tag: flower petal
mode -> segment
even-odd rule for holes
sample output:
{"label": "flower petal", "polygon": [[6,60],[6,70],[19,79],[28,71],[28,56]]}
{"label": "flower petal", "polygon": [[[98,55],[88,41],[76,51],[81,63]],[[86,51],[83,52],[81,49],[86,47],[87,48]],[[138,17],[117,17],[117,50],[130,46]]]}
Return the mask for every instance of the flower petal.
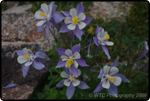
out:
{"label": "flower petal", "polygon": [[67,56],[65,53],[66,50],[63,48],[55,48],[56,50],[59,54],[60,55]]}
{"label": "flower petal", "polygon": [[28,61],[27,59],[23,58],[23,56],[19,56],[17,59],[18,63],[22,64]]}
{"label": "flower petal", "polygon": [[60,11],[67,17],[71,17],[71,16],[69,11]]}
{"label": "flower petal", "polygon": [[64,80],[60,81],[56,86],[57,87],[63,87],[64,85]]}
{"label": "flower petal", "polygon": [[70,30],[74,30],[76,27],[76,25],[72,24],[71,24],[66,27]]}
{"label": "flower petal", "polygon": [[88,66],[90,66],[86,64],[85,60],[81,59],[76,59],[77,63],[81,66],[83,67]]}
{"label": "flower petal", "polygon": [[106,90],[110,93],[108,94],[110,94],[116,97],[117,97],[118,91],[117,87],[113,84],[111,84],[110,88]]}
{"label": "flower petal", "polygon": [[102,31],[103,28],[98,26],[97,25],[96,32],[96,37],[98,33]]}
{"label": "flower petal", "polygon": [[49,25],[50,27],[49,23],[50,22],[48,22],[45,28],[46,38],[48,38],[49,32]]}
{"label": "flower petal", "polygon": [[106,55],[107,55],[109,61],[110,57],[111,58],[109,54],[108,50],[106,46],[102,45],[102,48]]}
{"label": "flower petal", "polygon": [[74,17],[78,16],[77,15],[77,10],[75,8],[71,8],[73,9],[69,9],[71,10],[69,11],[71,16]]}
{"label": "flower petal", "polygon": [[81,57],[79,52],[75,52],[73,55],[73,59],[80,59]]}
{"label": "flower petal", "polygon": [[103,82],[102,83],[102,87],[108,89],[110,88],[110,84],[108,79],[107,79]]}
{"label": "flower petal", "polygon": [[70,73],[69,68],[64,67],[65,72],[69,75],[70,75]]}
{"label": "flower petal", "polygon": [[61,22],[64,18],[64,17],[61,13],[55,12],[53,13],[53,17],[56,23],[57,23]]}
{"label": "flower petal", "polygon": [[71,17],[66,17],[64,21],[66,23],[64,24],[68,24],[72,23],[72,21]]}
{"label": "flower petal", "polygon": [[77,76],[78,78],[81,74],[81,70],[78,69],[78,76]]}
{"label": "flower petal", "polygon": [[64,85],[66,86],[70,86],[71,80],[70,79],[66,79],[65,81],[64,79]]}
{"label": "flower petal", "polygon": [[129,84],[130,81],[123,75],[118,73],[111,76],[117,76],[121,78],[123,80],[121,81],[128,82]]}
{"label": "flower petal", "polygon": [[71,65],[70,68],[72,73],[76,78],[78,75],[78,69],[73,66],[75,65]]}
{"label": "flower petal", "polygon": [[98,93],[103,89],[102,84],[102,82],[100,83],[99,84],[95,90],[94,89],[93,93]]}
{"label": "flower petal", "polygon": [[48,11],[48,5],[44,3],[42,5],[41,3],[41,8],[44,12],[46,15]]}
{"label": "flower petal", "polygon": [[119,56],[118,56],[114,63],[111,65],[111,69],[113,67],[117,67],[117,63],[118,63]]}
{"label": "flower petal", "polygon": [[84,22],[86,25],[89,24],[92,19],[93,18],[87,17],[86,16],[85,20],[81,21]]}
{"label": "flower petal", "polygon": [[30,61],[30,60],[26,62],[25,65],[26,66],[30,66],[33,62],[34,61]]}
{"label": "flower petal", "polygon": [[42,26],[46,21],[44,20],[39,21],[36,25],[38,26]]}
{"label": "flower petal", "polygon": [[67,61],[62,61],[62,60],[61,58],[57,64],[56,68],[60,68],[65,66],[66,62]]}
{"label": "flower petal", "polygon": [[85,20],[86,16],[84,13],[80,13],[78,17],[79,17],[79,20]]}
{"label": "flower petal", "polygon": [[113,46],[114,44],[114,43],[109,41],[105,41],[104,43],[109,46]]}
{"label": "flower petal", "polygon": [[64,61],[68,60],[68,56],[66,56],[62,55],[61,57],[62,61]]}
{"label": "flower petal", "polygon": [[82,29],[87,25],[83,22],[79,22],[78,26],[80,30],[81,29]]}
{"label": "flower petal", "polygon": [[24,76],[24,79],[27,74],[28,70],[30,66],[25,66],[25,64],[23,64],[22,66],[23,78]]}
{"label": "flower petal", "polygon": [[70,76],[64,71],[62,71],[60,75],[61,75],[62,78],[69,78]]}
{"label": "flower petal", "polygon": [[59,32],[64,33],[69,31],[71,30],[67,28],[68,24],[67,25],[65,24],[63,25],[62,25],[59,31]]}
{"label": "flower petal", "polygon": [[73,86],[78,86],[80,83],[81,82],[77,79],[76,78],[75,82],[72,82]]}
{"label": "flower petal", "polygon": [[94,43],[97,45],[95,46],[100,46],[100,43],[99,45],[97,37],[93,37]]}
{"label": "flower petal", "polygon": [[44,26],[46,23],[46,21],[43,25],[39,26],[37,26],[36,32],[41,32],[42,31]]}
{"label": "flower petal", "polygon": [[24,56],[26,54],[21,50],[19,50],[16,52],[18,56]]}
{"label": "flower petal", "polygon": [[43,59],[47,58],[47,55],[45,53],[38,51],[35,53],[35,56]]}
{"label": "flower petal", "polygon": [[115,80],[114,80],[113,84],[116,86],[119,86],[121,83],[122,79],[120,77],[114,76],[113,76]]}
{"label": "flower petal", "polygon": [[103,74],[103,68],[102,70],[101,68],[100,73],[98,76],[99,79],[101,79]]}
{"label": "flower petal", "polygon": [[78,45],[74,45],[71,49],[73,55],[75,52],[80,52],[80,44],[76,44]]}
{"label": "flower petal", "polygon": [[118,73],[119,69],[115,67],[111,67],[113,68],[110,68],[110,72],[109,75],[112,75]]}
{"label": "flower petal", "polygon": [[74,64],[75,68],[78,68],[78,62],[77,64],[76,60],[74,60]]}
{"label": "flower petal", "polygon": [[27,48],[23,48],[23,52],[26,54],[28,54],[28,49]]}
{"label": "flower petal", "polygon": [[19,85],[14,83],[10,83],[3,88],[6,88],[15,87]]}
{"label": "flower petal", "polygon": [[105,65],[103,69],[105,75],[106,74],[109,72],[110,66]]}
{"label": "flower petal", "polygon": [[83,89],[88,89],[89,87],[87,84],[82,81],[80,81],[80,85],[79,83],[78,88]]}
{"label": "flower petal", "polygon": [[40,16],[41,11],[36,11],[34,17],[37,19],[41,19]]}
{"label": "flower petal", "polygon": [[66,95],[68,99],[71,99],[74,94],[75,90],[75,88],[72,84],[71,82],[71,84],[68,88],[67,86]]}
{"label": "flower petal", "polygon": [[83,33],[84,35],[84,32],[80,29],[79,28],[77,25],[74,31],[75,35],[79,38],[80,41]]}
{"label": "flower petal", "polygon": [[78,4],[76,8],[77,12],[77,15],[81,14],[79,13],[84,13],[84,8],[82,3]]}
{"label": "flower petal", "polygon": [[34,60],[32,65],[35,69],[40,70],[44,68],[45,66],[40,62],[36,62],[38,61]]}
{"label": "flower petal", "polygon": [[69,49],[68,48],[65,52],[66,55],[71,56],[72,56],[72,51]]}

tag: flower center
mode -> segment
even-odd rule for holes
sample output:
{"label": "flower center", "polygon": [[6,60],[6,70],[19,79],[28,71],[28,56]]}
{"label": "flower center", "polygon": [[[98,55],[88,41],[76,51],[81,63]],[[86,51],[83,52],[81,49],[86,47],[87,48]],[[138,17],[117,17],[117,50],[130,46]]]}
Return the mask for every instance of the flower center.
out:
{"label": "flower center", "polygon": [[77,25],[79,21],[77,20],[80,19],[76,16],[77,17],[73,17],[72,22],[74,25]]}
{"label": "flower center", "polygon": [[108,77],[109,80],[113,83],[115,79],[113,78],[115,77]]}
{"label": "flower center", "polygon": [[43,17],[47,17],[47,15],[45,13],[41,12],[40,11],[40,16]]}
{"label": "flower center", "polygon": [[69,68],[74,62],[72,58],[68,59],[68,61],[66,63],[66,68]]}
{"label": "flower center", "polygon": [[75,80],[76,80],[74,76],[69,77],[71,78],[71,81],[75,82]]}
{"label": "flower center", "polygon": [[104,40],[107,39],[108,40],[110,38],[109,35],[105,35],[102,39]]}
{"label": "flower center", "polygon": [[27,54],[22,57],[24,58],[27,59],[25,58],[29,58],[31,57]]}

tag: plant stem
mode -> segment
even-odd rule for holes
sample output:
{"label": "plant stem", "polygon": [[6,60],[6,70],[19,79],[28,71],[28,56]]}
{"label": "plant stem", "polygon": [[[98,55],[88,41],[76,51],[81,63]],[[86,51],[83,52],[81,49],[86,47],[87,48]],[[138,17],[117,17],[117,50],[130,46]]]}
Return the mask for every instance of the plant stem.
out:
{"label": "plant stem", "polygon": [[56,43],[58,43],[58,41],[54,34],[52,32],[50,28],[49,29],[55,39]]}
{"label": "plant stem", "polygon": [[87,81],[90,77],[96,73],[99,73],[97,72],[93,72],[85,81],[86,83]]}

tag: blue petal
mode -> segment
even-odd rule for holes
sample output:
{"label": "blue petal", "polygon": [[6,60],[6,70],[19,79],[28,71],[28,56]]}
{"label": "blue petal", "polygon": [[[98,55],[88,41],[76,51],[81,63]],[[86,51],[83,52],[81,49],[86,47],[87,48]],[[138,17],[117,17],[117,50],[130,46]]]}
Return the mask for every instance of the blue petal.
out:
{"label": "blue petal", "polygon": [[129,84],[130,81],[123,75],[118,73],[116,74],[111,75],[114,76],[118,76],[123,80],[121,81],[128,82]]}
{"label": "blue petal", "polygon": [[7,85],[3,88],[7,88],[19,86],[17,85],[19,84],[11,83]]}
{"label": "blue petal", "polygon": [[70,12],[68,11],[61,11],[65,16],[66,17],[71,17]]}
{"label": "blue petal", "polygon": [[60,55],[68,56],[65,54],[65,52],[66,50],[62,48],[55,48],[56,50],[59,54]]}
{"label": "blue petal", "polygon": [[100,46],[100,43],[99,45],[97,37],[93,37],[94,43],[97,45],[95,46]]}
{"label": "blue petal", "polygon": [[86,17],[85,20],[81,21],[87,24],[86,25],[90,23],[90,21],[94,18]]}
{"label": "blue petal", "polygon": [[76,66],[72,65],[70,67],[72,73],[76,78],[78,75],[78,69],[74,67]]}
{"label": "blue petal", "polygon": [[112,83],[111,85],[110,83],[110,88],[106,90],[110,93],[108,94],[110,94],[116,97],[117,97],[118,91],[117,86],[116,86]]}
{"label": "blue petal", "polygon": [[70,75],[69,69],[65,67],[64,66],[64,71],[65,69],[66,73]]}
{"label": "blue petal", "polygon": [[64,80],[60,81],[56,86],[57,87],[63,87],[64,85]]}
{"label": "blue petal", "polygon": [[68,86],[66,91],[66,95],[68,99],[71,99],[74,94],[75,90],[75,88],[71,82],[70,86]]}
{"label": "blue petal", "polygon": [[99,31],[100,32],[101,32],[103,28],[102,27],[98,27],[98,26],[97,24],[96,33],[96,37]]}
{"label": "blue petal", "polygon": [[18,56],[24,56],[26,54],[21,50],[19,50],[16,52]]}
{"label": "blue petal", "polygon": [[56,67],[56,68],[60,68],[65,66],[66,62],[67,61],[62,61],[62,59],[60,59]]}
{"label": "blue petal", "polygon": [[36,62],[38,61],[34,60],[32,65],[35,69],[40,70],[44,68],[45,66],[40,62]]}
{"label": "blue petal", "polygon": [[94,93],[98,93],[103,89],[102,84],[101,82],[93,92]]}
{"label": "blue petal", "polygon": [[46,36],[46,38],[48,38],[49,32],[49,23],[50,25],[49,21],[45,28]]}
{"label": "blue petal", "polygon": [[78,45],[74,45],[71,49],[73,55],[75,52],[80,52],[80,44],[76,44]]}
{"label": "blue petal", "polygon": [[38,51],[35,53],[35,57],[36,56],[40,58],[45,59],[47,56],[45,53]]}
{"label": "blue petal", "polygon": [[64,18],[64,17],[61,13],[55,12],[53,13],[53,17],[56,23],[57,23],[61,22]]}
{"label": "blue petal", "polygon": [[88,89],[89,87],[87,84],[82,81],[79,82],[81,83],[77,86],[81,89]]}
{"label": "blue petal", "polygon": [[29,66],[25,66],[25,64],[23,64],[22,66],[23,78],[24,76],[24,79],[27,74],[28,70],[30,66],[29,64]]}
{"label": "blue petal", "polygon": [[77,17],[80,13],[84,13],[84,8],[81,2],[80,4],[78,4],[76,8],[77,12]]}
{"label": "blue petal", "polygon": [[117,62],[118,64],[119,55],[113,64],[112,64],[110,68],[113,67],[117,67]]}
{"label": "blue petal", "polygon": [[79,39],[80,41],[81,39],[81,37],[84,32],[80,29],[79,28],[77,25],[74,31],[74,33]]}
{"label": "blue petal", "polygon": [[36,32],[41,32],[42,31],[44,26],[46,23],[46,22],[42,25],[37,27]]}
{"label": "blue petal", "polygon": [[83,67],[88,66],[90,66],[86,64],[85,60],[81,59],[76,59],[77,63],[81,66]]}
{"label": "blue petal", "polygon": [[62,26],[59,31],[59,32],[64,33],[70,31],[67,27],[69,24],[66,24],[62,25]]}
{"label": "blue petal", "polygon": [[108,50],[106,46],[102,45],[102,48],[106,55],[107,55],[109,61],[110,57],[111,58],[109,54]]}

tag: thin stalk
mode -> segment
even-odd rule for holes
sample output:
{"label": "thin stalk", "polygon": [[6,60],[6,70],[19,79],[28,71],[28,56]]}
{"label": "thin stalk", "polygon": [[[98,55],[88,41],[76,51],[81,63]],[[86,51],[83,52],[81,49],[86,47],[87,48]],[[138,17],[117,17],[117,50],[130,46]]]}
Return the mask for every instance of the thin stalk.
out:
{"label": "thin stalk", "polygon": [[55,39],[55,40],[58,44],[58,41],[54,34],[52,33],[51,29],[49,29]]}

